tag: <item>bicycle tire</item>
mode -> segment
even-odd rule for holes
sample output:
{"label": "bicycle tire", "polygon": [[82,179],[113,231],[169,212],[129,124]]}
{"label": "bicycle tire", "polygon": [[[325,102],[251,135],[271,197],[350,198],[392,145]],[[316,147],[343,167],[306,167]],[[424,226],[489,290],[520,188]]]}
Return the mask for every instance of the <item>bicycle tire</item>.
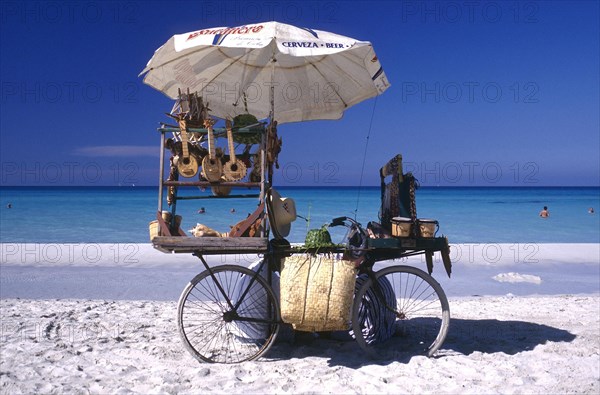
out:
{"label": "bicycle tire", "polygon": [[[182,292],[178,305],[178,326],[185,348],[199,361],[214,363],[237,363],[256,359],[266,353],[274,342],[279,331],[280,313],[278,301],[268,283],[259,275],[255,277],[255,272],[245,267],[233,265],[223,265],[203,271],[192,279]],[[252,284],[249,288],[250,282],[254,277]],[[231,308],[238,305],[237,310]],[[242,295],[244,299],[240,302]]]}
{"label": "bicycle tire", "polygon": [[[434,278],[420,269],[409,266],[390,266],[374,273],[378,282],[381,296],[377,298],[377,292],[373,287],[373,280],[369,278],[361,285],[355,296],[352,315],[352,333],[361,348],[370,356],[376,358],[384,358],[398,351],[393,347],[397,344],[404,351],[421,353],[431,357],[444,342],[449,328],[450,316],[448,300],[442,288]],[[378,301],[385,296],[386,302]]]}

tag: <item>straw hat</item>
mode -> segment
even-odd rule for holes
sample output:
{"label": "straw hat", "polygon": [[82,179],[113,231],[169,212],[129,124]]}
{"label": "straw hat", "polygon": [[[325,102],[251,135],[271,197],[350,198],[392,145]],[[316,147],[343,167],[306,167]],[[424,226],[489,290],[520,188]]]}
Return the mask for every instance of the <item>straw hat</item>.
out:
{"label": "straw hat", "polygon": [[275,189],[271,188],[270,197],[270,204],[271,212],[270,214],[271,224],[274,234],[277,238],[289,236],[291,227],[291,222],[295,221],[296,217],[296,212],[295,201],[291,198],[282,198],[278,192]]}

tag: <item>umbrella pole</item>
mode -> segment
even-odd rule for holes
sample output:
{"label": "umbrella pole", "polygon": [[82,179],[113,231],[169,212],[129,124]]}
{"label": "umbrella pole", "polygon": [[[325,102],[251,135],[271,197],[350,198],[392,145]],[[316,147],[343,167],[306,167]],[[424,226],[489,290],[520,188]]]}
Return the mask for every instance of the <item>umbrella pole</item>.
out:
{"label": "umbrella pole", "polygon": [[[273,49],[271,61],[271,79],[269,95],[270,103],[270,116],[269,114],[270,121],[269,125],[267,129],[267,139],[266,150],[270,150],[270,139],[274,137],[272,136],[274,124],[274,78],[276,58],[275,57],[275,48],[273,45]],[[273,164],[269,162],[268,169],[268,183],[270,187],[272,186],[273,168]]]}
{"label": "umbrella pole", "polygon": [[273,44],[271,63],[271,73],[270,94],[269,92],[270,98],[270,108],[271,106],[270,115],[270,120],[272,124],[274,120],[274,78],[276,58],[275,57],[275,45]]}

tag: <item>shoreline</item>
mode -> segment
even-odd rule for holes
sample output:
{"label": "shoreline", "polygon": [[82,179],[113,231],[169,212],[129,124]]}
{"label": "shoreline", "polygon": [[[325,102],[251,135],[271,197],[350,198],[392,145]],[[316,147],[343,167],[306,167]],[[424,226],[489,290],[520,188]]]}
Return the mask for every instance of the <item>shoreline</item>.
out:
{"label": "shoreline", "polygon": [[[91,244],[34,244],[2,243],[0,247],[0,298],[51,299],[153,300],[160,301],[177,300],[183,288],[196,275],[204,270],[202,263],[190,254],[166,254],[154,249],[150,243]],[[503,295],[541,295],[600,294],[600,243],[561,244],[472,244],[451,244],[452,274],[450,278],[446,274],[439,253],[435,255],[432,275],[440,284],[449,298],[482,295],[494,296]],[[225,255],[206,256],[209,266],[233,264],[247,267],[261,257],[254,255]],[[427,271],[423,254],[391,261],[376,263],[375,270],[387,265],[409,265]]]}

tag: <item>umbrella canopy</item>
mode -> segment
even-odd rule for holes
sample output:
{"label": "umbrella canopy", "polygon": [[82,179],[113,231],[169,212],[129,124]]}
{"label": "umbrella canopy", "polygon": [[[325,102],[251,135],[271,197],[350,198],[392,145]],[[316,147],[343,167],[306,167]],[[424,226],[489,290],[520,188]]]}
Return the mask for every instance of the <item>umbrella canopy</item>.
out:
{"label": "umbrella canopy", "polygon": [[340,119],[346,108],[382,93],[390,86],[371,44],[335,34],[276,22],[265,22],[237,27],[216,27],[173,36],[157,50],[140,75],[145,75],[144,82],[176,100],[179,90],[199,93],[209,105],[212,114],[220,118],[232,118],[247,111],[260,119],[269,117],[283,123],[322,119]]}

